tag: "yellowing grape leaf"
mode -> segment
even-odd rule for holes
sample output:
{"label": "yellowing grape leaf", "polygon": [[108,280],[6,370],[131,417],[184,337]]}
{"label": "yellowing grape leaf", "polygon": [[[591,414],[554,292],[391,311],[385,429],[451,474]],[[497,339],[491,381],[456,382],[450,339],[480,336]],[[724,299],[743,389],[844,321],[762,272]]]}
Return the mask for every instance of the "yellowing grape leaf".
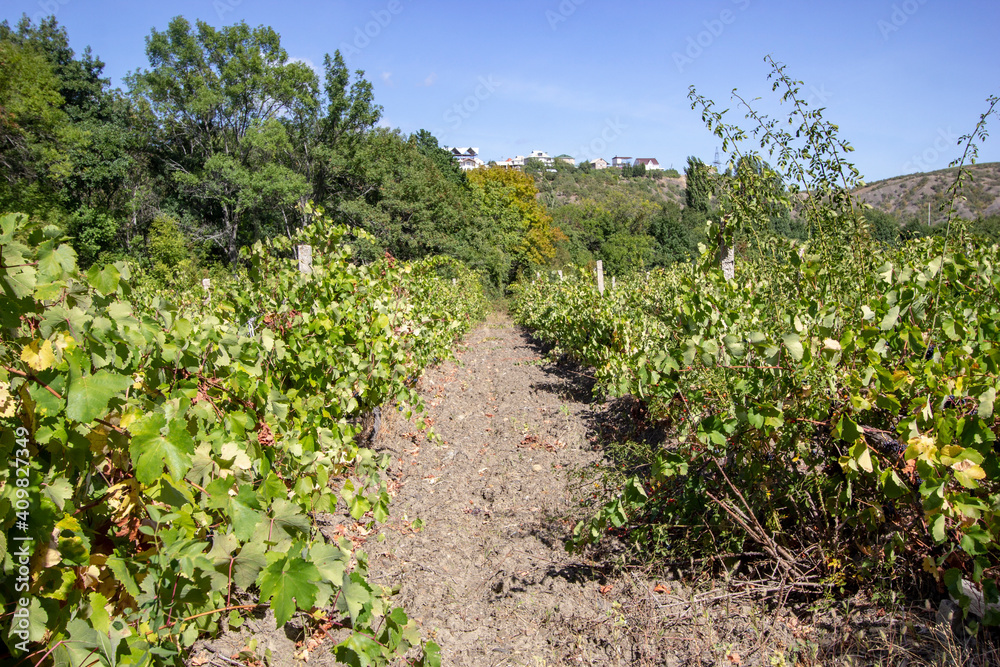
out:
{"label": "yellowing grape leaf", "polygon": [[14,398],[9,392],[8,382],[0,382],[0,418],[8,418],[13,417],[16,413],[15,402]]}
{"label": "yellowing grape leaf", "polygon": [[985,478],[986,474],[984,470],[978,465],[967,459],[955,463],[952,467],[956,478],[964,487],[974,489],[979,487],[976,481]]}
{"label": "yellowing grape leaf", "polygon": [[40,372],[49,369],[55,362],[55,357],[51,343],[48,339],[41,343],[36,340],[23,348],[21,358],[26,364],[36,372]]}
{"label": "yellowing grape leaf", "polygon": [[949,446],[942,447],[940,451],[941,462],[946,465],[950,465],[965,451],[963,447],[959,445],[947,445]]}
{"label": "yellowing grape leaf", "polygon": [[927,461],[933,462],[937,456],[938,450],[935,439],[922,434],[916,437],[909,439],[907,444],[909,445],[904,455],[906,460],[921,459]]}
{"label": "yellowing grape leaf", "polygon": [[859,467],[869,473],[873,472],[873,467],[870,450],[864,443],[859,443],[852,449],[852,453],[856,448],[857,452],[855,458]]}

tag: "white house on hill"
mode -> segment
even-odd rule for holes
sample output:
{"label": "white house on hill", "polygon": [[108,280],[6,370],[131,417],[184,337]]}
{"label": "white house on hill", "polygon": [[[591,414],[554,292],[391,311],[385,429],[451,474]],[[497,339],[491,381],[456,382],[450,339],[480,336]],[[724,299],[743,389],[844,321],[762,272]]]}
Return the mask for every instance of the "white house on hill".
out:
{"label": "white house on hill", "polygon": [[616,156],[612,158],[611,166],[619,168],[623,167],[630,164],[633,158],[629,157]]}
{"label": "white house on hill", "polygon": [[479,153],[479,147],[444,147],[448,150],[457,158],[462,157],[477,157]]}
{"label": "white house on hill", "polygon": [[545,151],[534,150],[526,157],[531,160],[532,158],[540,160],[545,166],[552,166],[554,162],[554,158],[548,155]]}
{"label": "white house on hill", "polygon": [[609,167],[609,163],[602,158],[597,158],[597,159],[590,161],[590,163],[593,169],[598,170],[605,169]]}
{"label": "white house on hill", "polygon": [[458,162],[461,170],[470,170],[485,166],[484,161],[479,158],[479,147],[446,147],[452,154]]}
{"label": "white house on hill", "polygon": [[516,157],[503,160],[496,163],[496,166],[507,169],[512,169],[521,170],[525,163],[526,157],[522,155],[517,155]]}
{"label": "white house on hill", "polygon": [[658,162],[656,158],[637,158],[632,165],[637,166],[641,164],[644,165],[647,171],[662,170],[662,166]]}

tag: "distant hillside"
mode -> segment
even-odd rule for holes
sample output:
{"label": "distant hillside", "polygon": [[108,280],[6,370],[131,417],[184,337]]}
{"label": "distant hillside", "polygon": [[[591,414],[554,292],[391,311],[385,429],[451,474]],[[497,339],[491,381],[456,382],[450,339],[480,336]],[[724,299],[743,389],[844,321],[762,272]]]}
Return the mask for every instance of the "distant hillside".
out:
{"label": "distant hillside", "polygon": [[[660,203],[672,202],[683,207],[685,195],[686,180],[683,174],[676,178],[665,177],[622,179],[618,170],[610,169],[585,173],[578,170],[562,168],[556,173],[548,173],[538,176],[539,197],[550,209],[565,204],[578,203],[583,197],[600,198],[611,189],[631,194]],[[946,199],[948,189],[955,179],[957,167],[931,172],[898,176],[868,184],[855,192],[859,199],[900,219],[918,218],[923,223],[927,218],[927,204],[931,203],[931,223],[941,220],[940,206]],[[974,179],[967,182],[964,190],[965,200],[958,203],[959,216],[969,219],[1000,214],[1000,163],[982,163],[968,168]]]}
{"label": "distant hillside", "polygon": [[[879,209],[905,219],[913,216],[925,222],[929,203],[932,223],[940,219],[940,205],[946,202],[948,188],[954,182],[957,167],[931,172],[899,176],[872,183],[856,191],[856,195],[863,201]],[[974,179],[967,182],[963,191],[965,200],[958,203],[958,212],[961,217],[972,219],[1000,213],[1000,163],[982,163],[968,168]]]}
{"label": "distant hillside", "polygon": [[593,170],[586,173],[576,169],[559,168],[557,172],[546,173],[536,178],[541,200],[551,208],[566,204],[574,204],[585,198],[600,199],[610,191],[616,191],[633,194],[641,198],[659,203],[671,202],[683,206],[685,195],[686,179],[684,175],[672,178],[665,175],[659,175],[628,179],[622,178],[618,169]]}

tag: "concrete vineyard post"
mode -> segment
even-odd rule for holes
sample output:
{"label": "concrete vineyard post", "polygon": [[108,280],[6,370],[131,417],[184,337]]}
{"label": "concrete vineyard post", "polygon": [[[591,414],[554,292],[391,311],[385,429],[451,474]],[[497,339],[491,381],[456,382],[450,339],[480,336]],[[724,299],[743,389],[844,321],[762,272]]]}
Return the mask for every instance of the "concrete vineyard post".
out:
{"label": "concrete vineyard post", "polygon": [[596,264],[597,268],[597,284],[599,293],[603,295],[604,291],[604,281],[603,264],[601,260],[597,260]]}
{"label": "concrete vineyard post", "polygon": [[563,271],[559,269],[558,274],[560,282],[563,281]]}
{"label": "concrete vineyard post", "polygon": [[719,262],[726,280],[733,280],[735,276],[735,249],[726,244],[725,239],[726,220],[723,218],[720,222]]}
{"label": "concrete vineyard post", "polygon": [[308,275],[312,273],[312,266],[313,262],[311,245],[298,245],[297,247],[300,273]]}

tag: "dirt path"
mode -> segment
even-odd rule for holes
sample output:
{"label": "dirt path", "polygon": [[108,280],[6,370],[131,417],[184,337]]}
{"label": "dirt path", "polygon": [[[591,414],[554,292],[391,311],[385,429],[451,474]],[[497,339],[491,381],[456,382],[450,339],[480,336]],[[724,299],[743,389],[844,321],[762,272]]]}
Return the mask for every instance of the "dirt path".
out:
{"label": "dirt path", "polygon": [[[399,602],[441,646],[444,665],[544,664],[536,661],[575,654],[603,665],[618,659],[611,634],[592,631],[613,617],[612,597],[599,592],[604,583],[595,572],[567,555],[562,543],[574,524],[569,474],[602,458],[588,442],[589,390],[540,365],[539,350],[510,321],[496,316],[470,334],[456,359],[426,373],[422,383],[430,421],[444,442],[430,443],[400,418],[376,445],[395,456],[390,472],[402,485],[394,498],[386,541],[369,546],[373,571],[382,580],[402,583]],[[400,531],[404,518],[420,518],[427,524],[420,532]]]}

